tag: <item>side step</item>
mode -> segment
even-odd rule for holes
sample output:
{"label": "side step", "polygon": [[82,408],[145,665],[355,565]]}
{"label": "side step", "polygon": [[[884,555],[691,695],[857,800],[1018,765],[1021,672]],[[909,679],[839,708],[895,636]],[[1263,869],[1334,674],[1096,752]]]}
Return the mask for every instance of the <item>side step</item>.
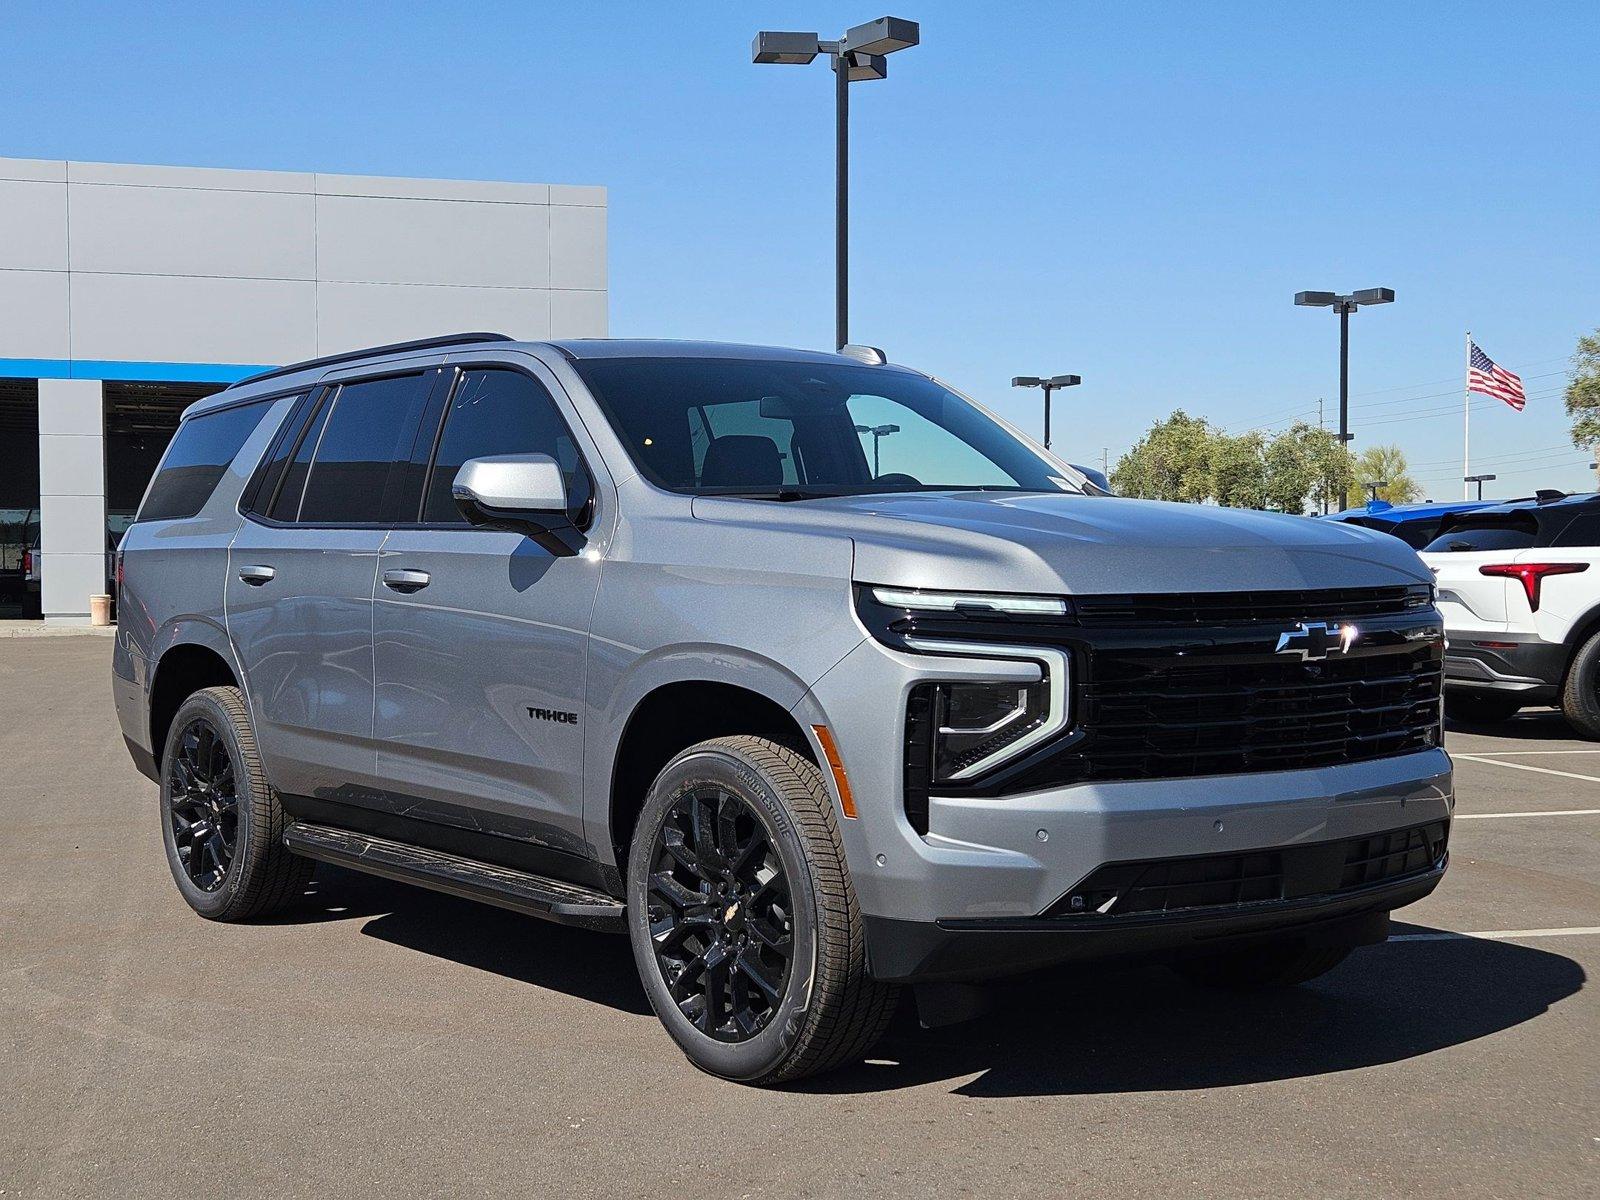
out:
{"label": "side step", "polygon": [[284,835],[288,850],[298,855],[562,923],[611,932],[625,932],[625,904],[609,895],[578,885],[399,842],[325,826],[297,822],[290,825]]}

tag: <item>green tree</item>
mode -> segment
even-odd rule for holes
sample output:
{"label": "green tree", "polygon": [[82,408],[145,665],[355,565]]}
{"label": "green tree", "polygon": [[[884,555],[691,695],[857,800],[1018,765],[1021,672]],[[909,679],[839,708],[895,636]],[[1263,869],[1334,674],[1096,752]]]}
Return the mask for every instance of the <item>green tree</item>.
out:
{"label": "green tree", "polygon": [[1572,420],[1571,437],[1574,446],[1585,450],[1600,443],[1600,327],[1593,332],[1580,337],[1572,361],[1573,375],[1564,392],[1565,410]]}
{"label": "green tree", "polygon": [[1119,460],[1111,475],[1114,491],[1123,496],[1174,501],[1201,502],[1212,497],[1211,451],[1215,433],[1204,419],[1190,417],[1180,409],[1163,421],[1156,422],[1139,442]]}
{"label": "green tree", "polygon": [[1319,509],[1325,506],[1331,510],[1346,507],[1344,500],[1353,483],[1353,462],[1345,447],[1340,443],[1335,432],[1319,427],[1304,426],[1300,437],[1305,446],[1305,453],[1313,464],[1315,477],[1310,496],[1311,504]]}
{"label": "green tree", "polygon": [[1268,477],[1266,458],[1267,443],[1264,435],[1258,431],[1251,431],[1235,437],[1220,433],[1214,434],[1210,450],[1211,471],[1214,497],[1219,505],[1246,508],[1262,508],[1266,506]]}
{"label": "green tree", "polygon": [[1318,508],[1325,497],[1341,496],[1349,481],[1349,459],[1340,449],[1336,435],[1324,429],[1297,421],[1273,438],[1266,448],[1264,459],[1266,471],[1264,507],[1298,515],[1306,513],[1308,505]]}
{"label": "green tree", "polygon": [[1411,502],[1421,497],[1421,488],[1409,474],[1406,456],[1397,445],[1369,447],[1356,457],[1353,464],[1354,479],[1364,499],[1371,482],[1386,481],[1386,485],[1377,490],[1377,498],[1396,504]]}

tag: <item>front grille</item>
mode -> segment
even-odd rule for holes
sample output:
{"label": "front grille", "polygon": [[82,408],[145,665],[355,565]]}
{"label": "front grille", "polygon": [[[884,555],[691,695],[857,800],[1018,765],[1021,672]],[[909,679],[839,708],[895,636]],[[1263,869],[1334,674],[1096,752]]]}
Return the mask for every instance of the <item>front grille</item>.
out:
{"label": "front grille", "polygon": [[[1223,776],[1317,768],[1388,758],[1440,746],[1444,630],[1425,588],[1399,587],[1213,596],[1076,597],[1080,624],[912,617],[886,627],[885,640],[898,636],[1016,646],[1016,656],[1026,658],[1029,644],[1049,645],[1069,655],[1072,710],[1064,733],[973,780],[954,781],[937,776],[930,682],[913,688],[907,703],[904,796],[908,822],[921,834],[930,828],[930,795],[999,797],[1083,783]],[[1208,612],[1218,605],[1244,607],[1249,619],[1192,626],[1173,614]],[[1099,624],[1112,611],[1127,625]],[[1164,623],[1142,624],[1160,610]]]}
{"label": "front grille", "polygon": [[1100,595],[1077,597],[1073,601],[1079,623],[1088,627],[1141,628],[1145,627],[1228,626],[1269,622],[1293,622],[1397,615],[1429,608],[1431,599],[1428,585],[1399,585],[1386,587],[1281,591],[1157,594]]}
{"label": "front grille", "polygon": [[1295,769],[1374,759],[1437,745],[1442,668],[1438,643],[1425,641],[1393,653],[1370,653],[1303,662],[1281,655],[1249,656],[1174,655],[1103,647],[1094,650],[1090,678],[1082,685],[1079,723],[1086,735],[1060,759],[1064,780],[1166,778]]}
{"label": "front grille", "polygon": [[1307,845],[1188,858],[1138,861],[1102,865],[1043,913],[1045,917],[1086,919],[1228,910],[1256,904],[1321,896],[1335,897],[1382,883],[1395,882],[1426,873],[1444,862],[1447,842],[1447,823],[1441,821],[1369,836]]}

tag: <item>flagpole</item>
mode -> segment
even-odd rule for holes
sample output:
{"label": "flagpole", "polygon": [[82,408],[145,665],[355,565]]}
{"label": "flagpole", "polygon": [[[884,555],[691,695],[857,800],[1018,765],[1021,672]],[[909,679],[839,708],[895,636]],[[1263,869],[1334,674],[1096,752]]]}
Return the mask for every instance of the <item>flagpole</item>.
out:
{"label": "flagpole", "polygon": [[1465,480],[1470,474],[1470,381],[1472,337],[1469,329],[1465,336],[1464,389],[1463,414],[1463,500],[1471,499],[1470,484]]}

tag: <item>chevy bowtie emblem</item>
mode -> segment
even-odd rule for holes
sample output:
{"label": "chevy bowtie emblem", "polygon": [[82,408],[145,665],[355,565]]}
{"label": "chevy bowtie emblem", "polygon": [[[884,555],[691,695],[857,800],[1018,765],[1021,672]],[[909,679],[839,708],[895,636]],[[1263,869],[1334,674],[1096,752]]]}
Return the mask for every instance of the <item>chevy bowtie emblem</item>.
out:
{"label": "chevy bowtie emblem", "polygon": [[1324,622],[1303,622],[1294,629],[1279,634],[1274,653],[1297,655],[1301,661],[1322,660],[1332,654],[1348,651],[1360,635],[1357,627],[1351,624],[1328,624]]}

